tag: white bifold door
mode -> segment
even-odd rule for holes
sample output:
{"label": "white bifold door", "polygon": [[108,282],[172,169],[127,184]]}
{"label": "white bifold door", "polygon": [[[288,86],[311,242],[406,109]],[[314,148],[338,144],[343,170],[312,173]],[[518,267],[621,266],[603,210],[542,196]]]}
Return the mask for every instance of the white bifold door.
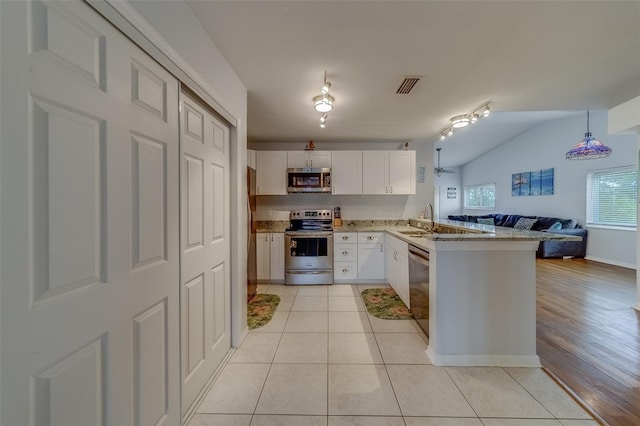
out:
{"label": "white bifold door", "polygon": [[[179,126],[179,82],[82,1],[0,1],[0,203],[2,208],[0,216],[0,425],[180,425],[182,384],[185,410],[229,348],[229,298],[228,129],[195,102],[182,97],[184,122]],[[179,327],[182,308],[182,365]],[[181,125],[184,149],[179,148]]]}
{"label": "white bifold door", "polygon": [[189,410],[230,348],[230,276],[229,255],[230,251],[229,228],[229,127],[210,110],[187,92],[182,92],[180,105],[181,115],[181,181],[180,185],[181,221],[181,291],[183,396],[182,401],[185,412]]}

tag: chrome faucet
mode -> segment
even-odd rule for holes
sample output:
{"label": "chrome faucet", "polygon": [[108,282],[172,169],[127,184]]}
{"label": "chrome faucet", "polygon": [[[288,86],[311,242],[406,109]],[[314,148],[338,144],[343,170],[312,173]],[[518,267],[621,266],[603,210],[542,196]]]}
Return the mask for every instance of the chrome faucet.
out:
{"label": "chrome faucet", "polygon": [[428,203],[425,207],[425,219],[427,219],[427,212],[431,213],[430,214],[429,216],[431,223],[430,227],[427,229],[432,232],[435,226],[434,221],[434,214],[433,207],[431,203]]}

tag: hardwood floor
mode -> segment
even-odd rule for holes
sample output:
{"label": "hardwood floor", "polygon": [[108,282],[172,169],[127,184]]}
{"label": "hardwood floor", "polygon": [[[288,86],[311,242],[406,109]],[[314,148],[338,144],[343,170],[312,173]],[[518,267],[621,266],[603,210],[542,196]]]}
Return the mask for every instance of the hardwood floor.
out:
{"label": "hardwood floor", "polygon": [[542,365],[558,377],[581,399],[611,426],[640,425],[640,312],[632,308],[636,298],[636,274],[635,270],[580,259],[537,259],[537,349]]}

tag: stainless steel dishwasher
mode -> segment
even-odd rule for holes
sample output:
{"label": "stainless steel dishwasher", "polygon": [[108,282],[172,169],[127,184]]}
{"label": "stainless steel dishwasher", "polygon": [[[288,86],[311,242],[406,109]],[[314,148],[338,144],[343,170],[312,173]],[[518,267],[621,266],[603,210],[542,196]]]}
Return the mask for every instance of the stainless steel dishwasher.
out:
{"label": "stainless steel dishwasher", "polygon": [[429,336],[429,252],[409,244],[409,273],[410,309],[415,319],[424,332]]}

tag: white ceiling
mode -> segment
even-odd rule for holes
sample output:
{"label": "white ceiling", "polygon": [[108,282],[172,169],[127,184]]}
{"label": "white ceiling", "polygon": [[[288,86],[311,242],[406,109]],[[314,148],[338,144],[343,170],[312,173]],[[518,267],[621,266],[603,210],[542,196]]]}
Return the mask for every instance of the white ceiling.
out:
{"label": "white ceiling", "polygon": [[[473,146],[490,149],[542,121],[559,118],[566,111],[608,109],[640,94],[640,1],[356,1],[186,1],[248,90],[248,138],[252,142],[350,141],[435,141],[452,116],[469,112],[487,101],[491,101],[493,111],[511,112],[474,125]],[[313,110],[312,98],[319,93],[325,69],[336,101],[324,130],[319,127],[320,114]],[[482,152],[472,153],[461,132],[457,142],[447,146],[448,155],[443,151],[442,165],[462,165]],[[409,74],[425,76],[408,96],[394,94],[402,79]]]}

